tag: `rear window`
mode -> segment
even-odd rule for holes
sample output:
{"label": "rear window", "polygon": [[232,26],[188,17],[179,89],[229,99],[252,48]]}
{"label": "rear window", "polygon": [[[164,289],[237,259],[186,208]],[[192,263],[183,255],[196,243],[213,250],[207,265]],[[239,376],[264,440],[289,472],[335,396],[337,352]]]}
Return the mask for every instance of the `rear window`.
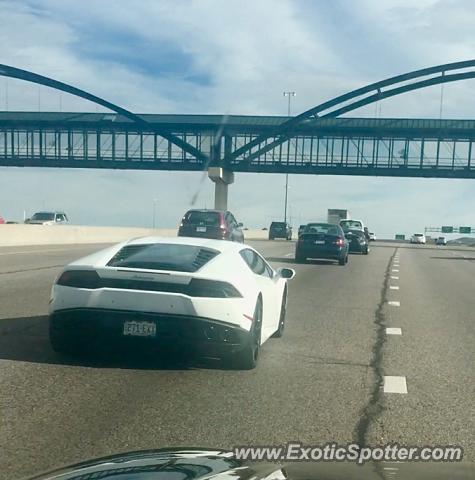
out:
{"label": "rear window", "polygon": [[341,233],[339,227],[334,225],[326,224],[310,224],[305,227],[304,233],[319,233],[327,235],[340,235]]}
{"label": "rear window", "polygon": [[274,227],[281,228],[285,228],[286,226],[287,225],[283,222],[272,222],[271,227],[272,228],[276,228]]}
{"label": "rear window", "polygon": [[362,227],[362,223],[360,221],[350,220],[342,220],[340,223],[341,226],[348,229],[356,228],[360,228]]}
{"label": "rear window", "polygon": [[214,226],[219,226],[221,222],[221,216],[219,212],[209,212],[195,211],[191,211],[186,213],[184,219],[184,223],[189,224],[199,225]]}
{"label": "rear window", "polygon": [[354,235],[354,236],[363,237],[365,236],[364,232],[360,230],[349,230],[348,232]]}
{"label": "rear window", "polygon": [[107,266],[118,267],[137,268],[159,270],[185,272],[195,272],[201,268],[212,259],[217,256],[220,252],[216,250],[198,246],[169,244],[135,244],[125,246],[108,262]]}
{"label": "rear window", "polygon": [[421,237],[424,235],[420,233],[419,233],[414,235],[417,237]]}
{"label": "rear window", "polygon": [[32,220],[47,221],[54,220],[54,216],[55,217],[54,213],[44,212],[38,212],[33,215]]}

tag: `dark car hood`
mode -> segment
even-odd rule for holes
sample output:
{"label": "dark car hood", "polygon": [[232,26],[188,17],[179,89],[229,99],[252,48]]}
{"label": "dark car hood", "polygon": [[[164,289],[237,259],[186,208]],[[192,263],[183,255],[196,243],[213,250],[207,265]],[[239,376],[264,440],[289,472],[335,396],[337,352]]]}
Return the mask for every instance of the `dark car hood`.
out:
{"label": "dark car hood", "polygon": [[121,479],[134,480],[162,480],[166,479],[177,480],[207,479],[224,480],[252,479],[337,480],[462,480],[474,478],[475,468],[472,463],[404,463],[390,462],[368,463],[361,466],[352,463],[330,462],[306,462],[281,464],[277,463],[255,462],[236,460],[232,453],[221,450],[195,449],[177,449],[141,451],[124,453],[83,462],[31,478],[37,480],[117,480]]}

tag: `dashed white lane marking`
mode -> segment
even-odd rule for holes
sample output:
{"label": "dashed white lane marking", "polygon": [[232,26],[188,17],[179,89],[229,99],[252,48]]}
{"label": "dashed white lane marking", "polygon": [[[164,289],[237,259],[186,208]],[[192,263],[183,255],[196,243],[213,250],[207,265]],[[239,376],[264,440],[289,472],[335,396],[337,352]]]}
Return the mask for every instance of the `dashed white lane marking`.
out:
{"label": "dashed white lane marking", "polygon": [[399,286],[390,285],[392,286],[388,287],[392,290],[399,290]]}
{"label": "dashed white lane marking", "polygon": [[400,307],[400,302],[398,301],[388,301],[388,305],[398,307]]}
{"label": "dashed white lane marking", "polygon": [[392,327],[388,327],[387,329],[386,327],[386,334],[389,335],[402,335],[402,331],[401,328]]}
{"label": "dashed white lane marking", "polygon": [[384,384],[383,389],[384,393],[394,393],[407,394],[407,388],[406,377],[402,376],[384,376]]}
{"label": "dashed white lane marking", "polygon": [[399,276],[391,276],[391,279],[395,280],[399,280]]}
{"label": "dashed white lane marking", "polygon": [[392,269],[392,272],[397,273],[399,272],[399,269]]}
{"label": "dashed white lane marking", "polygon": [[287,254],[286,253],[285,257],[292,257],[294,254],[291,252]]}

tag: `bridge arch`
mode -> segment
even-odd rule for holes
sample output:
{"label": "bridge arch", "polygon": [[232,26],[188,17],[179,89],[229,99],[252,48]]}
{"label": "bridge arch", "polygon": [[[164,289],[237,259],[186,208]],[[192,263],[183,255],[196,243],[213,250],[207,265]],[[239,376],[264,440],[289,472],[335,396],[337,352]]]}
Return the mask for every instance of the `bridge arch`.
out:
{"label": "bridge arch", "polygon": [[155,126],[152,127],[147,121],[138,115],[126,109],[97,96],[73,86],[60,81],[25,70],[2,64],[0,64],[0,76],[13,78],[49,87],[85,99],[115,112],[142,126],[149,126],[154,132],[159,133],[162,137],[198,158],[206,161],[208,157],[198,149],[180,138],[163,129],[159,129]]}
{"label": "bridge arch", "polygon": [[[475,78],[475,70],[464,71],[456,73],[447,74],[445,73],[475,67],[475,59],[439,65],[417,70],[385,79],[365,86],[336,97],[318,105],[288,120],[270,132],[259,136],[232,152],[228,160],[234,160],[245,154],[243,161],[250,161],[270,151],[294,136],[295,129],[300,125],[311,119],[330,117],[335,117],[369,104],[400,94],[434,85]],[[261,148],[254,148],[273,137],[278,137]],[[406,83],[412,80],[418,80],[411,83]],[[420,81],[424,77],[429,77]]]}

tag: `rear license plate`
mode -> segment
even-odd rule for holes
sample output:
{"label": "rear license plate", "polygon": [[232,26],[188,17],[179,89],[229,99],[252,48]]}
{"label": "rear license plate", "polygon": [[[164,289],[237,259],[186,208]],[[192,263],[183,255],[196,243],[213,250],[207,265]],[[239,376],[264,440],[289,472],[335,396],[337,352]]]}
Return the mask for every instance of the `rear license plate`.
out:
{"label": "rear license plate", "polygon": [[317,245],[321,245],[325,244],[325,241],[323,240],[316,240],[314,243]]}
{"label": "rear license plate", "polygon": [[126,336],[152,337],[156,337],[156,324],[152,322],[140,321],[125,321],[123,327],[123,335]]}
{"label": "rear license plate", "polygon": [[198,232],[206,232],[207,230],[207,228],[205,227],[197,227],[196,230]]}

